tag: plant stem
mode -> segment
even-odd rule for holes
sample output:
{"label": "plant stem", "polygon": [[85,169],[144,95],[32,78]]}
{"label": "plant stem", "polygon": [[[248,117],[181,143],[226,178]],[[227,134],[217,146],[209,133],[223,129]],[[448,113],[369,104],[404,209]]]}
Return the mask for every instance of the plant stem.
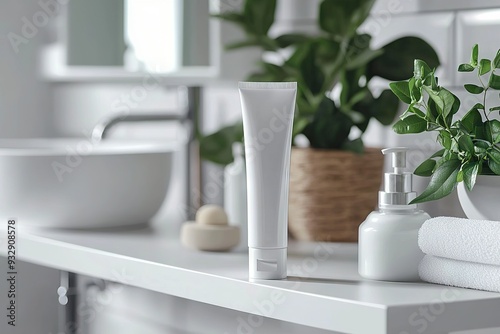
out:
{"label": "plant stem", "polygon": [[489,120],[488,116],[486,112],[486,98],[487,92],[489,88],[490,87],[486,87],[483,94],[483,112],[485,117],[488,122]]}
{"label": "plant stem", "polygon": [[484,84],[478,71],[477,75],[480,82],[484,90],[483,95],[483,113],[487,121],[489,121],[488,114],[487,116],[486,109],[486,95],[489,88]]}

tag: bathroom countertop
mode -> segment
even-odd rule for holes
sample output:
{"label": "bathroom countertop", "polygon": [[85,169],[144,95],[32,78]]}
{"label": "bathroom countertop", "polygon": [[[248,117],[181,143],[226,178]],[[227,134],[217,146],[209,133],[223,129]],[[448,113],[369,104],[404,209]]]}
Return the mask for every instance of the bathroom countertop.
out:
{"label": "bathroom countertop", "polygon": [[[355,244],[290,242],[288,254],[288,280],[248,282],[248,256],[242,253],[216,253],[200,252],[184,248],[171,234],[153,227],[133,230],[116,231],[35,231],[19,230],[17,236],[17,259],[45,266],[100,278],[205,303],[253,314],[261,314],[267,317],[333,331],[358,334],[386,334],[440,333],[489,327],[500,327],[500,294],[422,283],[394,283],[363,280],[357,273],[357,248]],[[0,255],[6,256],[6,232],[0,235]]]}

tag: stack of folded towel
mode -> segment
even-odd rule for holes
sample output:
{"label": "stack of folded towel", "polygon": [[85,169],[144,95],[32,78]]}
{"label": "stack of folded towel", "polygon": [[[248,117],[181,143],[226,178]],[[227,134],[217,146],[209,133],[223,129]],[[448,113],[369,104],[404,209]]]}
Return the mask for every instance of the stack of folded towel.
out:
{"label": "stack of folded towel", "polygon": [[430,219],[424,223],[419,232],[419,245],[422,251],[426,254],[419,266],[419,274],[422,280],[433,283],[491,291],[500,292],[500,222],[446,217],[439,217]]}

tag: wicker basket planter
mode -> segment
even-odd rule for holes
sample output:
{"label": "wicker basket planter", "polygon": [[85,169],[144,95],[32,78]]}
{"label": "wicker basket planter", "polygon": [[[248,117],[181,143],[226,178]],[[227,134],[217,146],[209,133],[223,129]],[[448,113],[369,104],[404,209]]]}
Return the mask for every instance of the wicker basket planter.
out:
{"label": "wicker basket planter", "polygon": [[293,237],[300,240],[350,242],[356,242],[358,238],[358,227],[366,217],[377,205],[377,199],[382,177],[384,159],[379,149],[367,149],[363,155],[357,155],[350,152],[333,150],[323,150],[307,148],[292,148],[291,160],[289,210],[289,228]]}

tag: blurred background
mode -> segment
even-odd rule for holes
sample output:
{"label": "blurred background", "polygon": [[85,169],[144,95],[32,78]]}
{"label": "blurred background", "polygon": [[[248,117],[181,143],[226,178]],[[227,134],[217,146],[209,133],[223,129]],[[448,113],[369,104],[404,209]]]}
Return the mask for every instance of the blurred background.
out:
{"label": "blurred background", "polygon": [[[223,45],[242,38],[242,31],[225,22],[211,19],[209,13],[237,10],[244,4],[242,0],[207,1],[189,0],[1,0],[0,5],[0,138],[67,137],[88,138],[94,125],[102,118],[118,112],[147,113],[181,113],[183,87],[200,87],[201,108],[198,117],[201,132],[207,134],[242,118],[236,83],[254,70],[261,53],[257,50],[249,49],[225,52]],[[472,2],[464,0],[378,0],[360,30],[372,34],[372,47],[379,47],[398,37],[411,35],[423,38],[437,51],[441,64],[438,73],[442,80],[440,84],[451,87],[459,97],[463,96],[462,79],[456,72],[457,65],[468,60],[471,47],[478,42],[483,54],[494,55],[498,47],[498,35],[491,31],[500,31],[500,0],[480,0]],[[20,278],[20,333],[57,333],[57,306],[54,292],[57,288],[58,272],[23,263]],[[209,163],[203,163],[200,178],[187,189],[186,180],[190,170],[186,163],[189,151],[176,152],[172,184],[165,204],[156,220],[182,222],[187,216],[184,200],[189,193],[199,191],[208,183],[218,184],[222,167]],[[372,121],[363,138],[365,145],[371,147],[407,146],[413,150],[409,157],[410,169],[416,166],[438,147],[432,134],[398,136],[389,128]],[[270,34],[282,34],[288,30],[316,34],[319,0],[280,0]],[[137,320],[132,327],[123,320],[132,311],[118,301],[106,309],[115,317],[99,317],[89,329],[90,333],[136,333],[141,331],[140,323],[154,323],[160,328],[166,319],[146,319],[144,315],[132,313]],[[149,138],[177,142],[185,140],[185,128],[179,125],[156,122],[151,124],[124,124],[113,129],[111,136],[118,138]],[[455,195],[440,201],[422,206],[431,216],[442,215],[464,216]],[[134,299],[150,308],[155,297],[131,290]],[[206,196],[201,194],[203,202],[222,203],[222,190]],[[27,300],[43,300],[44,309],[33,308]],[[386,89],[388,81],[375,80],[372,87]],[[422,191],[427,181],[417,179],[416,191]],[[35,285],[28,286],[27,278],[37,277]],[[218,311],[207,307],[206,312]],[[178,305],[183,301],[170,300]]]}

